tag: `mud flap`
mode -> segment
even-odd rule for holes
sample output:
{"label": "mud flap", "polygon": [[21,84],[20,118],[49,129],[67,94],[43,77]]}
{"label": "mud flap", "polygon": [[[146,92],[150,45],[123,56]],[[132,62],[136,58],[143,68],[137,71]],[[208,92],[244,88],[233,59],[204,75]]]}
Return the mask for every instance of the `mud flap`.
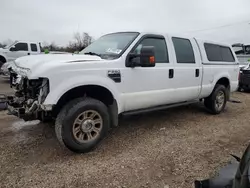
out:
{"label": "mud flap", "polygon": [[108,109],[111,119],[111,125],[110,123],[111,127],[109,128],[117,127],[118,125],[118,109],[117,102],[114,100],[111,106],[110,104],[108,107]]}

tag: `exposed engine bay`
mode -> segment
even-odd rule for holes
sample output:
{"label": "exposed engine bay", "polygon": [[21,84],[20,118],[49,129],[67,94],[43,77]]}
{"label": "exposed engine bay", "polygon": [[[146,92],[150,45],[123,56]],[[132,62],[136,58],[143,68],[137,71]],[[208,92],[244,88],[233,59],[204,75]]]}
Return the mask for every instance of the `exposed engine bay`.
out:
{"label": "exposed engine bay", "polygon": [[15,92],[14,96],[7,96],[8,109],[10,113],[23,119],[26,120],[41,119],[45,112],[40,108],[40,106],[44,101],[49,92],[49,80],[46,78],[42,78],[29,80],[27,77],[18,75],[14,71],[10,71],[10,85],[13,89],[14,87]]}

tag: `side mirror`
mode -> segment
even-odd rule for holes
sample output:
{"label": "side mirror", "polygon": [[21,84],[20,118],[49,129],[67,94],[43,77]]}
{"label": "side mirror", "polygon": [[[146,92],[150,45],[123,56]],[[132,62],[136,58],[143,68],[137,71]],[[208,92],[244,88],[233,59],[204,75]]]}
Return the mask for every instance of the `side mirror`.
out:
{"label": "side mirror", "polygon": [[16,51],[16,48],[14,46],[9,49],[11,51]]}
{"label": "side mirror", "polygon": [[154,67],[155,65],[155,50],[153,46],[143,46],[140,51],[140,54],[129,54],[127,59],[126,66],[129,67],[134,67],[138,66],[145,67]]}
{"label": "side mirror", "polygon": [[150,46],[145,46],[141,48],[141,52],[140,57],[141,55],[140,59],[140,63],[142,67],[154,67],[155,65],[155,51],[154,47]]}

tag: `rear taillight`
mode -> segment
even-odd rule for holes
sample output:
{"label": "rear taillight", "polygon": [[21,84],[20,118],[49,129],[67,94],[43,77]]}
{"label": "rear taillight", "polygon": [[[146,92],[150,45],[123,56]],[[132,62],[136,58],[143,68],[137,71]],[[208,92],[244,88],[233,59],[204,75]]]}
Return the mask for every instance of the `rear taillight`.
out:
{"label": "rear taillight", "polygon": [[238,82],[240,79],[240,78],[242,71],[239,71],[238,78]]}

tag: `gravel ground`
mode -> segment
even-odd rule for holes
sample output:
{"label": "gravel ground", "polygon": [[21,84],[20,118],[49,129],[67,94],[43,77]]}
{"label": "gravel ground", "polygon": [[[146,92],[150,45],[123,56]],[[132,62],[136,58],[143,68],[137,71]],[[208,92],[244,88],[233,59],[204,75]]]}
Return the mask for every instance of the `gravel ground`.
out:
{"label": "gravel ground", "polygon": [[[231,160],[229,153],[240,155],[248,144],[250,128],[249,124],[250,94],[246,93],[234,93],[233,98],[241,99],[242,103],[229,103],[224,113],[214,116],[207,113],[201,104],[192,105],[149,114],[130,117],[121,120],[119,127],[112,130],[109,135],[93,152],[81,155],[72,153],[60,146],[56,139],[53,127],[39,122],[23,122],[13,116],[7,116],[5,111],[0,112],[0,165],[1,169],[0,176],[1,187],[91,187],[110,187],[115,188],[122,187],[131,188],[144,187],[163,188],[167,185],[171,188],[192,188],[194,179],[203,179],[214,175],[223,166]],[[9,93],[8,86],[0,80],[0,93]]]}

